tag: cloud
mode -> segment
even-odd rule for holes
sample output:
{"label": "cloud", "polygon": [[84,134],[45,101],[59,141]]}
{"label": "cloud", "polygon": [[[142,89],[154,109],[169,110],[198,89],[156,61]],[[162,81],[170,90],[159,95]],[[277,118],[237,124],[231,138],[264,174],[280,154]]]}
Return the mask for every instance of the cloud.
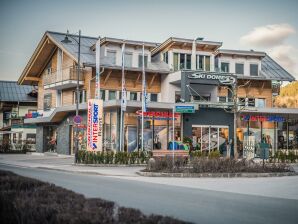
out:
{"label": "cloud", "polygon": [[243,44],[251,46],[262,47],[271,47],[282,44],[285,39],[296,32],[294,28],[291,25],[287,24],[274,24],[272,25],[268,25],[259,27],[255,27],[252,31],[245,35],[240,38],[240,42]]}
{"label": "cloud", "polygon": [[290,73],[298,79],[298,64],[296,63],[298,60],[298,49],[297,49],[291,45],[283,44],[285,45],[281,45],[273,47],[273,48],[268,51],[269,55],[275,60],[284,68]]}

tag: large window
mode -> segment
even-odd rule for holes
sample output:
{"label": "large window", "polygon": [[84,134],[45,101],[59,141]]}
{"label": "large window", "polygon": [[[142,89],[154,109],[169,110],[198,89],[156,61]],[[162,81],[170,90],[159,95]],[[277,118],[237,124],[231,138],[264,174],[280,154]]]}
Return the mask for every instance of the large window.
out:
{"label": "large window", "polygon": [[201,55],[197,55],[196,64],[197,69],[199,70],[210,71],[210,56]]}
{"label": "large window", "polygon": [[184,54],[174,53],[174,69],[175,71],[185,69],[191,69],[191,54]]}
{"label": "large window", "polygon": [[109,90],[109,94],[108,97],[109,95],[108,100],[115,100],[116,98],[116,91]]}
{"label": "large window", "polygon": [[224,72],[229,72],[229,63],[225,62],[222,62],[221,65],[221,71]]}
{"label": "large window", "polygon": [[137,101],[137,92],[130,92],[130,100],[135,101]]}
{"label": "large window", "polygon": [[249,107],[255,107],[255,99],[253,98],[248,98],[247,105]]}
{"label": "large window", "polygon": [[[143,64],[143,55],[139,55],[138,58],[138,67],[142,68]],[[145,68],[147,68],[148,61],[148,57],[146,54],[144,57],[145,64]]]}
{"label": "large window", "polygon": [[167,63],[168,63],[168,52],[164,52],[166,53],[163,53],[163,61]]}
{"label": "large window", "polygon": [[178,60],[178,53],[174,53],[173,56],[174,56],[173,60],[175,61],[173,61],[174,67],[174,71],[177,71],[179,69]]}
{"label": "large window", "polygon": [[111,50],[107,50],[107,58],[109,63],[113,65],[117,64],[116,63],[116,51]]}
{"label": "large window", "polygon": [[236,74],[240,74],[243,75],[244,73],[244,64],[240,63],[236,63],[235,66],[235,72]]}
{"label": "large window", "polygon": [[125,67],[130,67],[128,68],[132,67],[132,60],[133,54],[129,52],[126,52],[124,56],[124,63]]}
{"label": "large window", "polygon": [[258,76],[258,64],[250,64],[250,76]]}
{"label": "large window", "polygon": [[260,99],[256,99],[256,107],[261,108],[265,108],[266,105],[265,100],[265,99],[258,98]]}

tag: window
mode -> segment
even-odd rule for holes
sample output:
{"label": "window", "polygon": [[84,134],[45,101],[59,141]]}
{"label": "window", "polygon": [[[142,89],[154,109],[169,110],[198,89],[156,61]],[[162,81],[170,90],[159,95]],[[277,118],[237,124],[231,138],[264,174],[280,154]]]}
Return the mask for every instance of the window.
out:
{"label": "window", "polygon": [[210,96],[192,96],[193,100],[196,101],[210,101]]}
{"label": "window", "polygon": [[250,64],[250,76],[258,76],[258,64]]}
{"label": "window", "polygon": [[50,60],[46,67],[46,74],[49,75],[51,74],[52,60]]}
{"label": "window", "polygon": [[157,102],[158,94],[151,93],[150,100],[152,102]]}
{"label": "window", "polygon": [[130,100],[135,101],[137,101],[137,92],[130,92]]}
{"label": "window", "polygon": [[224,72],[229,72],[229,63],[223,62],[221,64],[221,71]]}
{"label": "window", "polygon": [[116,51],[111,50],[107,50],[107,58],[109,63],[113,65],[117,64],[116,63]]}
{"label": "window", "polygon": [[130,53],[125,52],[124,57],[124,63],[125,67],[132,67],[132,59],[133,55],[134,54]]}
{"label": "window", "polygon": [[100,99],[105,100],[105,90],[100,90]]}
{"label": "window", "polygon": [[185,69],[185,60],[186,62],[185,58],[185,54],[180,54],[180,61],[179,65],[180,63],[180,68],[178,69],[182,70],[180,69]]}
{"label": "window", "polygon": [[186,69],[191,69],[191,54],[187,54],[186,57]]}
{"label": "window", "polygon": [[196,66],[198,70],[210,71],[210,56],[202,55],[197,55],[197,64]]}
{"label": "window", "polygon": [[256,107],[261,108],[265,108],[266,104],[265,103],[265,99],[257,99],[256,102]]}
{"label": "window", "polygon": [[247,103],[248,107],[255,107],[255,99],[253,98],[248,98],[248,105]]}
{"label": "window", "polygon": [[218,102],[224,102],[225,103],[227,99],[227,97],[225,96],[219,96],[218,98]]}
{"label": "window", "polygon": [[178,53],[174,53],[174,59],[173,57],[174,61],[173,63],[174,65],[174,71],[177,71],[179,69],[178,62]]}
{"label": "window", "polygon": [[52,94],[50,93],[46,93],[48,94],[44,94],[44,108],[45,112],[46,110],[50,110],[52,105]]}
{"label": "window", "polygon": [[[87,90],[79,90],[79,103],[86,103],[87,99],[86,101],[86,94],[87,96],[86,91]],[[76,103],[77,93],[76,91],[73,91],[73,104],[74,104]]]}
{"label": "window", "polygon": [[245,106],[245,100],[246,102],[245,98],[239,98],[238,101],[239,106]]}
{"label": "window", "polygon": [[116,91],[113,91],[109,90],[109,95],[108,100],[115,100],[116,98]]}
{"label": "window", "polygon": [[[143,64],[143,55],[139,55],[138,58],[138,67],[142,68]],[[145,68],[147,68],[148,62],[148,57],[146,54],[144,57],[145,64]]]}
{"label": "window", "polygon": [[26,136],[26,140],[28,144],[35,144],[36,142],[36,134],[32,133],[27,133]]}
{"label": "window", "polygon": [[243,76],[244,72],[244,64],[240,63],[236,63],[235,66],[235,73],[238,74],[242,74]]}
{"label": "window", "polygon": [[163,61],[166,63],[168,63],[168,52],[164,52],[166,53],[163,53]]}
{"label": "window", "polygon": [[219,62],[218,57],[215,57],[215,70],[218,71],[219,69]]}

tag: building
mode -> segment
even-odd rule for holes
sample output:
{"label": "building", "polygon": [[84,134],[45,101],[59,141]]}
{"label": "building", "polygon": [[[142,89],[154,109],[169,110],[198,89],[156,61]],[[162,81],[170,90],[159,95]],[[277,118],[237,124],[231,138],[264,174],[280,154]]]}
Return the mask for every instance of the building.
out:
{"label": "building", "polygon": [[[144,125],[145,150],[149,150],[161,148],[165,149],[172,139],[173,131],[176,139],[181,139],[185,136],[191,137],[195,144],[199,144],[203,150],[219,149],[220,145],[226,140],[232,139],[236,129],[239,149],[243,149],[244,140],[245,136],[255,136],[256,142],[266,138],[273,149],[277,149],[279,145],[278,140],[282,135],[285,141],[280,147],[290,146],[290,126],[296,127],[298,116],[298,109],[281,109],[273,108],[273,95],[278,93],[278,88],[282,81],[294,81],[294,77],[287,72],[264,52],[250,51],[222,50],[222,42],[207,41],[201,38],[195,40],[178,38],[170,38],[162,43],[156,43],[118,39],[105,37],[101,41],[101,93],[101,97],[104,101],[104,150],[119,150],[121,82],[121,48],[125,41],[125,75],[127,94],[127,109],[124,115],[124,150],[132,151],[138,149],[140,145],[140,132],[142,64],[142,49],[143,43],[145,48],[145,63],[147,91],[149,100]],[[66,34],[54,32],[46,32],[41,40],[18,81],[22,85],[26,84],[38,86],[38,112],[44,116],[26,119],[25,123],[37,125],[37,151],[42,152],[52,150],[51,140],[56,139],[58,153],[73,154],[73,117],[75,113],[75,99],[77,52],[77,43],[61,43]],[[81,41],[81,67],[79,108],[83,121],[80,127],[80,148],[86,148],[86,119],[87,99],[94,97],[95,89],[95,44],[97,38],[82,36]],[[174,114],[174,131],[171,122],[173,108],[177,102],[190,103],[195,104],[198,109],[194,114]],[[236,112],[236,119],[234,118],[233,107]],[[235,120],[238,126],[234,128]],[[289,128],[284,132],[285,126]]]}
{"label": "building", "polygon": [[33,150],[35,148],[36,134],[36,128],[35,124],[25,124],[23,120],[27,117],[32,117],[32,114],[36,115],[37,109],[37,92],[34,86],[28,85],[18,85],[16,81],[0,81],[0,144],[2,147],[2,149],[17,149],[17,145],[30,144]]}

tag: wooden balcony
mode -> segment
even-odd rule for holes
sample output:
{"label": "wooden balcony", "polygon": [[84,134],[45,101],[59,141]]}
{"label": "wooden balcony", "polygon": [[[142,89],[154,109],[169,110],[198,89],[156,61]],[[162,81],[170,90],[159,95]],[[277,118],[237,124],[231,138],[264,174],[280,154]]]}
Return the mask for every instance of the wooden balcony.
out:
{"label": "wooden balcony", "polygon": [[[73,67],[68,68],[52,72],[44,76],[43,81],[44,85],[44,89],[53,89],[58,90],[76,87],[77,83],[77,69]],[[84,71],[85,70],[81,69],[79,79],[79,85],[83,85],[84,83]]]}

